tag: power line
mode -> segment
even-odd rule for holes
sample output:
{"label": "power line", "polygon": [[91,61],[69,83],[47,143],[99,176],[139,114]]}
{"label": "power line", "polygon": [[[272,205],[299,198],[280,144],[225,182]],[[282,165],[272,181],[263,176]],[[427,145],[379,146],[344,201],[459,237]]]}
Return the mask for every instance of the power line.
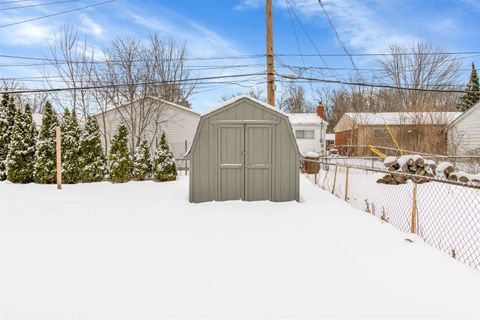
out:
{"label": "power line", "polygon": [[[295,65],[280,63],[281,66],[288,68],[303,69],[301,68],[316,69],[330,69],[344,71],[350,71],[354,70],[353,68],[345,67],[330,67],[330,68],[318,66],[306,66],[306,67],[298,65]],[[374,72],[384,72],[387,70],[380,68],[358,68],[359,71]],[[399,70],[409,72],[414,72],[419,70],[421,69],[416,68],[412,68],[404,67],[402,68],[397,69]],[[464,71],[471,71],[471,68],[460,68],[457,70]],[[440,69],[436,71],[443,71],[443,69]]]}
{"label": "power line", "polygon": [[13,0],[11,1],[4,1],[0,2],[0,4],[7,4],[12,3],[25,2],[32,1],[30,0]]}
{"label": "power line", "polygon": [[357,75],[358,75],[360,80],[362,80],[361,75],[358,71],[358,69],[351,54],[349,52],[339,34],[333,23],[321,0],[317,0],[320,6],[322,11],[328,22],[330,26],[330,27],[334,33],[338,42],[340,46],[348,57],[355,71],[357,71]]}
{"label": "power line", "polygon": [[[480,51],[458,51],[454,52],[429,52],[407,53],[350,53],[351,56],[394,56],[407,55],[405,56],[414,55],[471,55],[466,57],[457,57],[454,59],[462,59],[480,56]],[[107,60],[109,59],[101,60],[88,61],[68,60],[56,60],[52,58],[48,58],[14,55],[4,54],[0,54],[0,58],[13,59],[33,60],[40,61],[60,63],[97,63],[101,64],[123,62],[119,60]],[[265,58],[266,54],[252,54],[248,55],[228,56],[200,57],[187,57],[175,59],[174,58],[166,59],[171,61],[183,59],[186,60],[222,60],[245,59]],[[317,49],[315,53],[278,53],[274,55],[278,57],[349,57],[345,54],[333,53],[320,53]],[[151,60],[138,59],[134,61],[155,61]],[[310,41],[313,42],[310,36],[308,35]],[[294,10],[292,13],[296,15]],[[302,28],[304,32],[306,32],[306,30]],[[298,24],[302,27],[302,24]]]}
{"label": "power line", "polygon": [[[340,57],[357,56],[361,57],[362,56],[402,56],[407,55],[405,56],[416,55],[480,55],[480,51],[450,51],[452,52],[446,51],[448,52],[418,52],[412,53],[414,52],[396,53],[391,52],[379,53],[349,53],[349,55],[345,54],[335,53],[319,53],[321,52],[313,53],[303,53],[303,56],[309,56],[314,57],[318,56],[327,57]],[[282,53],[280,54],[276,54],[276,56],[299,56],[295,53]]]}
{"label": "power line", "polygon": [[98,6],[113,2],[116,0],[109,0],[107,1],[101,2],[88,5],[85,6],[72,9],[54,13],[29,19],[19,21],[7,24],[1,25],[0,24],[0,28],[21,24],[29,22],[43,19],[68,13],[83,10],[89,8]]}
{"label": "power line", "polygon": [[306,77],[284,74],[277,74],[282,78],[292,80],[303,80],[311,82],[317,82],[337,84],[366,87],[382,88],[391,89],[410,91],[430,92],[445,93],[465,93],[472,92],[474,91],[451,89],[439,89],[417,88],[407,87],[385,84],[378,84],[359,82],[348,81],[327,79],[320,78]]}
{"label": "power line", "polygon": [[[222,69],[241,68],[258,67],[262,67],[265,65],[261,64],[245,64],[243,65],[217,65],[219,66],[212,65],[208,66],[210,65],[199,66],[193,65],[194,66],[185,65],[184,68],[188,68],[188,70],[199,70],[197,71],[206,70]],[[49,64],[0,64],[0,68],[3,67],[18,67],[39,66],[53,66]]]}
{"label": "power line", "polygon": [[[294,16],[299,24],[301,28],[305,34],[317,53],[317,54],[322,62],[327,68],[329,67],[324,58],[321,54],[320,56],[320,52],[318,48],[313,40],[310,36],[303,24],[296,13],[294,8],[292,7],[291,6],[292,13],[293,11]],[[338,76],[334,70],[332,70],[331,74],[339,81],[340,81]]]}
{"label": "power line", "polygon": [[[78,77],[72,80],[67,76],[40,76],[34,77],[12,78],[0,78],[0,81],[14,81],[23,82],[46,83],[48,84],[53,83],[62,83],[69,84],[94,82],[94,78],[87,74],[88,75],[77,75]],[[101,77],[106,75],[100,75]],[[220,75],[216,76],[220,78]],[[161,82],[160,80],[157,81]]]}
{"label": "power line", "polygon": [[295,38],[296,42],[299,51],[300,57],[301,55],[302,62],[304,66],[306,65],[305,62],[302,52],[299,40],[297,34],[296,30],[292,17],[292,11],[290,2],[287,0],[286,2],[289,16],[291,24]]}
{"label": "power line", "polygon": [[141,86],[169,84],[170,83],[181,83],[190,82],[194,83],[200,81],[220,79],[229,78],[250,77],[255,76],[262,76],[266,73],[251,73],[249,74],[237,74],[220,76],[202,77],[185,79],[181,79],[172,81],[155,81],[132,83],[117,84],[97,85],[85,86],[81,87],[67,88],[66,87],[60,88],[36,89],[26,89],[10,91],[1,91],[0,94],[7,93],[13,94],[36,93],[59,92],[64,91],[77,90],[81,90],[104,89],[113,88],[136,85]]}
{"label": "power line", "polygon": [[79,0],[63,0],[65,1],[48,2],[50,3],[35,4],[20,6],[14,7],[0,8],[0,11],[12,10],[17,9],[30,8],[47,6],[57,4],[67,3],[81,1]]}
{"label": "power line", "polygon": [[[81,60],[64,60],[62,59],[56,60],[52,58],[45,58],[25,56],[9,55],[4,54],[0,54],[0,58],[15,59],[31,60],[49,62],[49,64],[64,64],[68,63],[81,64],[97,64],[116,63],[120,63],[125,62],[120,60],[108,60],[110,59],[100,60],[83,61]],[[221,60],[248,59],[263,58],[267,55],[263,54],[253,54],[251,55],[228,56],[206,57],[188,57],[176,58],[160,59],[163,61],[174,61],[181,60],[198,61]],[[134,59],[130,62],[139,62],[158,61],[158,59]],[[37,65],[45,65],[45,63]]]}

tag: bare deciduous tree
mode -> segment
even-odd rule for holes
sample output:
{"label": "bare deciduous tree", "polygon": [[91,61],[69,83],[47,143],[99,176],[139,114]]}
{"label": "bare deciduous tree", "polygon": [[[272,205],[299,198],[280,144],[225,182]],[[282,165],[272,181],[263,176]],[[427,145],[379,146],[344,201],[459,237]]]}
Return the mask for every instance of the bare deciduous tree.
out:
{"label": "bare deciduous tree", "polygon": [[[101,127],[104,135],[104,142],[107,150],[109,138],[107,134],[106,111],[115,107],[129,129],[131,149],[135,147],[153,126],[155,131],[160,130],[160,123],[167,121],[161,104],[146,100],[146,96],[152,96],[190,108],[189,98],[197,84],[191,79],[190,70],[186,63],[186,44],[178,44],[172,40],[162,40],[158,35],[152,34],[146,42],[129,38],[117,38],[100,54],[94,55],[94,50],[89,47],[86,37],[81,39],[73,27],[65,25],[63,31],[56,35],[50,47],[51,57],[51,66],[43,70],[44,76],[51,87],[58,87],[60,82],[70,90],[53,95],[59,107],[73,109],[86,117],[94,111],[99,111],[102,115]],[[94,85],[95,90],[83,89]]]}
{"label": "bare deciduous tree", "polygon": [[253,86],[249,91],[245,93],[240,92],[228,95],[223,95],[219,100],[223,102],[241,95],[246,95],[261,101],[267,102],[264,93],[264,89],[258,86]]}
{"label": "bare deciduous tree", "polygon": [[[384,56],[378,61],[387,79],[397,86],[419,89],[450,89],[457,84],[460,73],[461,62],[453,56],[448,54],[442,49],[427,42],[418,42],[408,48],[397,45],[391,45],[389,55]],[[440,93],[423,91],[389,90],[394,99],[398,111],[422,111],[445,110],[454,110],[457,99],[457,94],[453,93]]]}
{"label": "bare deciduous tree", "polygon": [[[190,80],[190,70],[186,64],[186,44],[179,45],[172,40],[163,41],[156,35],[152,35],[147,44],[143,44],[141,41],[129,38],[123,39],[119,38],[113,41],[110,47],[104,50],[104,62],[97,67],[95,82],[106,90],[98,90],[95,99],[98,106],[108,106],[116,109],[124,121],[130,133],[130,145],[132,149],[140,143],[150,130],[149,136],[155,137],[160,131],[160,125],[168,120],[161,104],[145,98],[151,96],[189,107],[188,99],[195,87],[196,83]],[[105,115],[106,110],[101,107],[102,114]],[[106,121],[104,116],[102,121]],[[106,127],[105,122],[102,127]],[[152,145],[154,140],[150,141]]]}
{"label": "bare deciduous tree", "polygon": [[[14,98],[16,105],[20,107],[24,108],[26,104],[29,104],[31,108],[33,113],[41,113],[46,100],[48,100],[48,94],[43,92],[40,92],[26,95],[24,94],[11,94]],[[4,91],[14,91],[27,89],[24,84],[14,79],[7,80],[3,78],[0,88]]]}
{"label": "bare deciduous tree", "polygon": [[50,87],[58,87],[59,81],[70,90],[52,95],[56,103],[64,109],[70,109],[81,115],[84,119],[90,114],[92,106],[92,94],[90,90],[81,89],[92,84],[93,80],[95,63],[94,51],[88,45],[86,36],[81,39],[77,31],[70,25],[66,23],[60,33],[55,34],[53,42],[50,45],[50,51],[51,57],[49,60],[54,71],[53,78],[50,74],[50,68],[44,68],[42,71],[47,82]]}
{"label": "bare deciduous tree", "polygon": [[279,97],[278,102],[280,109],[290,113],[299,113],[314,112],[314,105],[308,98],[304,88],[302,86],[289,83],[283,91],[281,96]]}

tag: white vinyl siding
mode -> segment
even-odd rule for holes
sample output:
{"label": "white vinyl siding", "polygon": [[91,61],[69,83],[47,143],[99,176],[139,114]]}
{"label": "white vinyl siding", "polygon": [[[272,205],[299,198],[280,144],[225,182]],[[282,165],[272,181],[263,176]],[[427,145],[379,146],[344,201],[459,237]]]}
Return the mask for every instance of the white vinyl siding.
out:
{"label": "white vinyl siding", "polygon": [[473,150],[480,149],[480,107],[477,106],[473,111],[465,115],[465,117],[456,123],[454,123],[448,132],[449,146],[449,154],[457,153],[458,154],[463,154]]}
{"label": "white vinyl siding", "polygon": [[[186,149],[190,147],[200,118],[199,114],[168,104],[158,101],[158,107],[162,112],[157,124],[149,122],[143,134],[151,145],[151,151],[154,152],[156,144],[160,141],[161,133],[165,132],[169,143],[176,159],[183,158]],[[128,114],[124,108],[133,108],[131,104],[119,108],[123,108],[120,112],[118,108],[107,111],[105,114],[105,129],[103,123],[103,115],[99,114],[95,115],[99,125],[102,134],[106,134],[107,140],[107,146],[102,136],[102,143],[104,148],[109,149],[111,139],[122,119],[122,115]],[[129,135],[129,143],[132,150],[130,137]],[[134,102],[133,107],[139,108]]]}

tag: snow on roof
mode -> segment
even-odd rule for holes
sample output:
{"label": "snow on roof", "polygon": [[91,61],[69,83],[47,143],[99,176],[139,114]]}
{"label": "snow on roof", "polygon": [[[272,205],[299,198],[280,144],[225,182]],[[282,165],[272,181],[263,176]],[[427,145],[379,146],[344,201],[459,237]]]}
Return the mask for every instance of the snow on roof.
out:
{"label": "snow on roof", "polygon": [[367,125],[385,125],[383,124],[394,125],[429,124],[445,125],[450,123],[462,114],[461,112],[383,112],[379,113],[346,113],[356,124]]}
{"label": "snow on roof", "polygon": [[317,158],[320,156],[317,152],[309,151],[305,152],[304,155],[303,153],[304,157]]}
{"label": "snow on roof", "polygon": [[292,125],[306,124],[313,125],[319,125],[326,122],[319,117],[316,113],[290,113],[292,114],[287,114]]}
{"label": "snow on roof", "polygon": [[228,100],[222,102],[209,109],[203,113],[202,112],[202,116],[203,116],[216,111],[226,106],[234,103],[240,100],[245,98],[257,103],[270,109],[273,111],[285,116],[289,115],[285,113],[280,110],[275,108],[271,105],[262,101],[247,95],[240,95],[235,97]]}
{"label": "snow on roof", "polygon": [[333,133],[329,133],[327,134],[326,135],[326,140],[334,141],[335,139],[335,134]]}
{"label": "snow on roof", "polygon": [[[105,113],[124,107],[137,102],[143,99],[151,99],[165,104],[171,106],[175,107],[179,109],[193,113],[200,116],[201,114],[197,112],[192,109],[160,98],[153,96],[147,96],[144,98],[139,98],[131,102],[125,103],[125,104],[113,107],[105,111]],[[103,111],[96,112],[98,113],[93,114],[93,116],[97,116],[103,113]]]}

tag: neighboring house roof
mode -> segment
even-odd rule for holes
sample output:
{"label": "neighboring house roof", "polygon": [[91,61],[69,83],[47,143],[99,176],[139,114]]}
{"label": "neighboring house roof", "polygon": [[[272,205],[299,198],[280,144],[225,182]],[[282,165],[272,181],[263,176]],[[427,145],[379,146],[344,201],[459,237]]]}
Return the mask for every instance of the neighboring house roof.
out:
{"label": "neighboring house roof", "polygon": [[452,128],[475,111],[476,110],[480,108],[480,102],[478,102],[465,112],[464,112],[447,126],[448,129]]}
{"label": "neighboring house roof", "polygon": [[[145,96],[147,97],[137,99],[131,102],[127,103],[126,104],[114,107],[107,110],[104,112],[107,113],[116,110],[116,109],[125,107],[131,104],[133,104],[144,99],[151,99],[182,110],[193,113],[194,114],[200,116],[201,114],[191,109],[177,104],[157,97],[151,96]],[[96,113],[92,116],[96,116],[99,115],[103,113],[102,111]]]}
{"label": "neighboring house roof", "polygon": [[326,136],[326,140],[329,140],[334,141],[335,139],[335,134],[333,133],[334,134],[330,133],[327,133]]}
{"label": "neighboring house roof", "polygon": [[319,117],[316,113],[290,113],[292,114],[287,114],[292,125],[320,125],[323,123],[327,124],[327,122]]}
{"label": "neighboring house roof", "polygon": [[402,125],[425,124],[447,125],[462,114],[461,112],[383,112],[381,113],[345,113],[345,115],[351,118],[356,124],[365,125],[382,125],[386,124],[391,125]]}

